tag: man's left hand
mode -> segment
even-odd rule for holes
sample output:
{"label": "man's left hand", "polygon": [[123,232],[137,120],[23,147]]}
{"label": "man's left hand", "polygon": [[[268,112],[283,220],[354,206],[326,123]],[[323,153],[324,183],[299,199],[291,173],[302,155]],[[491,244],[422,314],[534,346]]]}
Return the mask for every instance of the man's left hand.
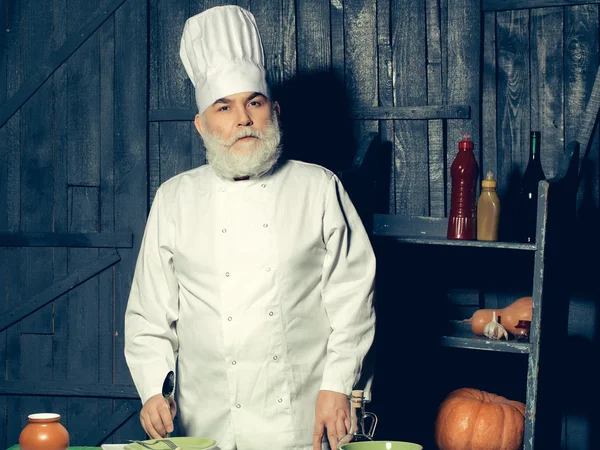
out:
{"label": "man's left hand", "polygon": [[316,403],[316,413],[313,437],[313,450],[321,450],[321,444],[325,428],[327,431],[327,436],[331,449],[335,449],[339,440],[346,435],[350,426],[349,419],[350,415],[349,400],[347,395],[333,391],[321,390],[318,395]]}

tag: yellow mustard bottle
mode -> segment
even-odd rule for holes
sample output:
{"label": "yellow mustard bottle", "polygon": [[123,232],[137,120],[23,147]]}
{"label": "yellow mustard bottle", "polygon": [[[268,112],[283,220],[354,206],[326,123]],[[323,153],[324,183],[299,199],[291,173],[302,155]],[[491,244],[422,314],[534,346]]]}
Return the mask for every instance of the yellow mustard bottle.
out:
{"label": "yellow mustard bottle", "polygon": [[477,205],[477,240],[484,241],[497,241],[500,210],[500,202],[496,191],[497,183],[492,172],[488,171],[486,178],[482,182],[482,190]]}

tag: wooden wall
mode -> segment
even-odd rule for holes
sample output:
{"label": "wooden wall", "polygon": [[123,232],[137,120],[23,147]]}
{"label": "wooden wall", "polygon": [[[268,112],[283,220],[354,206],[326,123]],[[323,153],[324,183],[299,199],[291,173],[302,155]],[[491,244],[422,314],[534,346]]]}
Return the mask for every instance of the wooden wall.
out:
{"label": "wooden wall", "polygon": [[[5,232],[0,243],[1,330],[0,335],[0,401],[0,448],[15,444],[30,413],[52,411],[60,413],[71,434],[72,444],[96,444],[135,413],[138,401],[123,356],[123,316],[137,252],[147,210],[147,8],[145,1],[51,1],[9,0],[0,6],[0,111],[0,231]],[[118,439],[141,437],[137,420],[132,420],[116,434]]]}
{"label": "wooden wall", "polygon": [[[27,414],[45,409],[60,412],[76,444],[95,445],[106,437],[111,442],[140,436],[135,407],[139,407],[123,357],[123,315],[145,218],[157,187],[173,175],[205,163],[203,146],[191,121],[195,112],[192,88],[179,59],[179,41],[185,19],[207,8],[236,1],[112,0],[92,1],[4,0],[0,15],[0,137],[0,234],[0,261],[0,325],[0,373],[0,447],[15,444]],[[503,228],[511,219],[509,204],[527,162],[529,130],[542,131],[542,164],[547,177],[555,175],[559,154],[577,134],[579,118],[586,105],[599,64],[599,6],[597,1],[515,0],[237,0],[255,14],[265,46],[269,79],[280,102],[287,155],[321,163],[337,171],[361,162],[378,134],[392,144],[381,162],[387,185],[381,198],[371,199],[381,212],[442,217],[448,213],[450,188],[449,168],[463,133],[471,133],[482,175],[491,169],[497,176],[503,206]],[[598,351],[598,263],[579,263],[570,313],[573,369],[565,383],[572,394],[564,404],[563,447],[574,450],[600,446],[595,406],[597,374],[588,362]],[[599,239],[583,233],[598,230],[599,143],[594,137],[579,197],[579,231],[582,247],[597,253]],[[41,292],[31,314],[9,324],[9,313]],[[75,289],[47,289],[65,278],[80,277]],[[396,117],[374,107],[407,107]],[[469,106],[468,115],[443,108],[448,105]],[[401,424],[383,425],[382,429],[406,433]],[[398,403],[403,404],[402,385],[397,385]],[[361,186],[352,185],[358,203]],[[393,343],[379,352],[397,351]]]}

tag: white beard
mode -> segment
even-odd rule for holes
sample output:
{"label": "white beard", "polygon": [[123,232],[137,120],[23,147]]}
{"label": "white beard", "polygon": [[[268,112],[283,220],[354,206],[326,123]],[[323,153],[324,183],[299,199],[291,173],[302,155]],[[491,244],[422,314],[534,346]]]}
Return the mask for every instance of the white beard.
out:
{"label": "white beard", "polygon": [[[211,133],[204,122],[204,131],[203,140],[206,151],[206,157],[208,162],[219,177],[229,180],[246,177],[258,178],[270,171],[278,160],[281,154],[281,133],[275,109],[272,114],[270,123],[265,127],[264,134],[249,127],[242,130],[227,142],[220,135]],[[237,142],[240,138],[252,136],[258,139],[252,139],[248,142]],[[236,151],[230,148],[236,143]]]}

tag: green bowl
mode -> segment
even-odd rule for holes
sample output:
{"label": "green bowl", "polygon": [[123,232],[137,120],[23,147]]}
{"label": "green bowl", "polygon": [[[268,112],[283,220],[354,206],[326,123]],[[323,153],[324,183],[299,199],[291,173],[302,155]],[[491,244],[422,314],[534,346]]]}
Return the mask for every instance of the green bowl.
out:
{"label": "green bowl", "polygon": [[390,441],[367,441],[363,442],[358,442],[341,445],[341,450],[421,450],[424,448],[422,446],[417,444],[408,442]]}

